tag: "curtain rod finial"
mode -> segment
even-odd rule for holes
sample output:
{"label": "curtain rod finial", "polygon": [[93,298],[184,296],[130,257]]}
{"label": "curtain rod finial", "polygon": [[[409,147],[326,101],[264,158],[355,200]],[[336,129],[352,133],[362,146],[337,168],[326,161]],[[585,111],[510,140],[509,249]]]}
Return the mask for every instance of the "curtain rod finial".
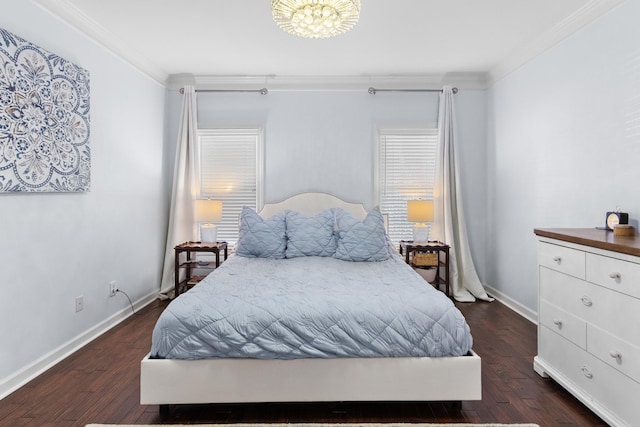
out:
{"label": "curtain rod finial", "polygon": [[376,89],[372,87],[369,87],[368,89],[368,93],[374,95],[376,94]]}

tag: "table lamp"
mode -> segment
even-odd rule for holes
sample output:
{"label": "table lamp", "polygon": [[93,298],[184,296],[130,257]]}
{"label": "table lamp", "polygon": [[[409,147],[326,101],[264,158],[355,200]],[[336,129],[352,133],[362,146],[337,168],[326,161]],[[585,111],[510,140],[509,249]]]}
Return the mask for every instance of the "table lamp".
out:
{"label": "table lamp", "polygon": [[423,243],[427,242],[429,237],[429,227],[424,222],[432,222],[434,218],[434,208],[432,200],[409,200],[407,203],[407,221],[415,223],[413,227],[413,238],[414,242]]}
{"label": "table lamp", "polygon": [[213,243],[217,241],[217,226],[212,223],[222,220],[222,201],[206,199],[207,200],[195,200],[195,213],[194,211],[195,221],[199,223],[200,233],[200,238],[203,243]]}

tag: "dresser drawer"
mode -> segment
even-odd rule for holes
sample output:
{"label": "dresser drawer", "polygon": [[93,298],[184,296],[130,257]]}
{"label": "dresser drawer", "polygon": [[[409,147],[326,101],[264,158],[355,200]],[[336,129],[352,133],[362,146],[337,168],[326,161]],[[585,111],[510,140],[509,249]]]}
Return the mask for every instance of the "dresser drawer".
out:
{"label": "dresser drawer", "polygon": [[585,321],[552,304],[545,300],[540,300],[540,307],[539,318],[541,324],[572,342],[583,349],[587,348],[586,339],[587,341],[587,327]]}
{"label": "dresser drawer", "polygon": [[574,315],[584,318],[585,312],[589,312],[589,306],[590,302],[585,298],[589,298],[589,289],[594,286],[582,280],[576,278],[545,267],[539,267],[539,295],[540,301],[545,300],[557,306]]}
{"label": "dresser drawer", "polygon": [[613,336],[608,332],[593,325],[587,325],[587,351],[592,354],[607,364],[611,366],[640,383],[640,347],[637,346]]}
{"label": "dresser drawer", "polygon": [[538,241],[538,264],[546,267],[581,279],[585,279],[585,253],[577,250],[557,245]]}
{"label": "dresser drawer", "polygon": [[632,298],[604,287],[590,283],[544,267],[540,267],[539,276],[539,293],[540,301],[545,300],[573,315],[635,345],[640,346],[640,300]]}
{"label": "dresser drawer", "polygon": [[584,318],[589,323],[615,336],[636,346],[640,346],[640,300],[626,296],[622,294],[597,285],[590,284],[590,286],[582,293],[574,298],[573,303],[576,307],[580,307],[583,310],[578,315]]}
{"label": "dresser drawer", "polygon": [[635,263],[590,253],[586,253],[586,279],[589,281],[640,299],[640,264]]}
{"label": "dresser drawer", "polygon": [[[615,425],[640,426],[640,413],[637,409],[637,396],[640,396],[640,384],[631,379],[543,326],[540,328],[541,338],[545,344],[539,356],[545,363],[551,365],[556,373],[548,372],[552,377],[575,395],[580,394],[583,401],[588,405],[595,400],[600,408],[606,408],[608,423]],[[585,394],[589,396],[584,400]],[[611,417],[616,417],[612,421]]]}

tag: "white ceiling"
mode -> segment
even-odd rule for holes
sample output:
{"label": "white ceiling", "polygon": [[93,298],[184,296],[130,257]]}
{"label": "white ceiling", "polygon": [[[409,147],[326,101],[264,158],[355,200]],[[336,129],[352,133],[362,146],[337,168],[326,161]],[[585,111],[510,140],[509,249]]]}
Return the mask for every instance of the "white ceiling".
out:
{"label": "white ceiling", "polygon": [[362,0],[360,22],[351,32],[333,38],[313,40],[289,35],[278,28],[272,20],[269,0],[34,0],[41,6],[67,21],[121,56],[148,75],[164,84],[179,73],[199,76],[333,76],[471,76],[494,80],[506,74],[617,5],[621,0]]}

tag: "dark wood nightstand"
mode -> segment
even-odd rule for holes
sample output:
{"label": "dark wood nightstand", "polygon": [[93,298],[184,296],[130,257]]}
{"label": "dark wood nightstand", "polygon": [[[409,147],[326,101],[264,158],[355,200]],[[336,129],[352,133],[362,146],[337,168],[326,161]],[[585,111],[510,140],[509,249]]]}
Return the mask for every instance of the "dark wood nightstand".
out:
{"label": "dark wood nightstand", "polygon": [[[228,255],[227,242],[206,243],[200,242],[193,242],[189,241],[177,245],[174,249],[175,253],[174,292],[175,298],[179,295],[182,288],[188,289],[188,287],[192,286],[204,278],[203,276],[192,276],[193,270],[197,268],[213,269],[213,267],[208,265],[199,265],[196,261],[195,256],[192,260],[192,254],[199,252],[207,252],[215,254],[215,268],[219,267],[220,263],[220,250],[223,250],[225,261]],[[180,281],[180,269],[184,267],[186,274],[184,279]],[[186,251],[186,261],[180,262],[180,254]]]}
{"label": "dark wood nightstand", "polygon": [[[400,241],[399,251],[401,255],[405,255],[405,259],[406,263],[411,265],[416,268],[435,268],[436,272],[435,277],[431,284],[440,290],[440,285],[444,284],[446,295],[450,296],[449,254],[450,250],[450,246],[445,243],[438,241],[430,241],[423,243],[415,243],[412,241],[405,241]],[[430,266],[420,266],[413,263],[416,253],[431,253],[436,254],[436,262]]]}

